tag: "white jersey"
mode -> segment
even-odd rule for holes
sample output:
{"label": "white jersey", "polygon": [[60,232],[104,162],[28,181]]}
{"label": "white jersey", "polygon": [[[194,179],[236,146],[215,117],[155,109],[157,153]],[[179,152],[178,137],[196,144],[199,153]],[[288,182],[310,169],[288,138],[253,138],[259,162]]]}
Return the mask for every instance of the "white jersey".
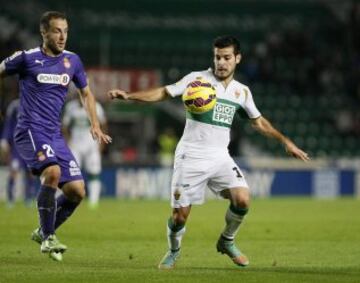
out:
{"label": "white jersey", "polygon": [[[90,122],[88,118],[86,110],[78,99],[74,99],[66,104],[63,119],[63,125],[68,128],[69,128],[71,141],[77,143],[91,142],[95,143],[91,135],[90,130]],[[101,105],[96,101],[96,111],[98,119],[101,124],[105,124],[106,120],[104,111]]]}
{"label": "white jersey", "polygon": [[213,148],[216,148],[216,153],[222,153],[227,152],[227,148],[230,141],[230,131],[234,116],[240,108],[245,110],[249,118],[259,118],[261,115],[254,102],[250,89],[245,85],[235,80],[231,81],[226,88],[214,75],[211,69],[203,71],[193,72],[187,75],[181,80],[174,84],[166,86],[167,93],[173,97],[182,95],[186,89],[190,82],[203,79],[209,82],[215,87],[217,99],[215,107],[210,111],[200,114],[193,114],[187,111],[186,116],[186,123],[183,135],[178,145],[178,149],[185,147],[188,152],[191,149],[198,151],[210,151],[214,154]]}

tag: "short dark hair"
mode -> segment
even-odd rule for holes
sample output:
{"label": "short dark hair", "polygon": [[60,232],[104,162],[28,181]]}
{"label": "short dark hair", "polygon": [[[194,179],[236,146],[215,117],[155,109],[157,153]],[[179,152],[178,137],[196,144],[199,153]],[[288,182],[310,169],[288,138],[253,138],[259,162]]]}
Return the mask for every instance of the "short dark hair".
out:
{"label": "short dark hair", "polygon": [[62,19],[67,20],[67,18],[65,14],[57,11],[48,11],[44,13],[43,14],[40,19],[40,29],[48,30],[50,26],[50,21],[53,19]]}
{"label": "short dark hair", "polygon": [[240,43],[236,37],[228,35],[223,35],[225,36],[220,36],[214,39],[213,46],[215,48],[224,48],[228,47],[233,46],[234,52],[235,55],[240,54]]}

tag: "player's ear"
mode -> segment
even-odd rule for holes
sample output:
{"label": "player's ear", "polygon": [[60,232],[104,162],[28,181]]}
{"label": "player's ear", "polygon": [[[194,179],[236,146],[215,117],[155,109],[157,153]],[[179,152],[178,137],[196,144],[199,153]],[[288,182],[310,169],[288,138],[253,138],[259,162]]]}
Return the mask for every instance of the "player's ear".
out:
{"label": "player's ear", "polygon": [[46,33],[46,31],[45,27],[41,26],[40,27],[40,33],[42,37],[44,37]]}
{"label": "player's ear", "polygon": [[241,60],[242,57],[240,53],[236,55],[236,64],[239,64]]}

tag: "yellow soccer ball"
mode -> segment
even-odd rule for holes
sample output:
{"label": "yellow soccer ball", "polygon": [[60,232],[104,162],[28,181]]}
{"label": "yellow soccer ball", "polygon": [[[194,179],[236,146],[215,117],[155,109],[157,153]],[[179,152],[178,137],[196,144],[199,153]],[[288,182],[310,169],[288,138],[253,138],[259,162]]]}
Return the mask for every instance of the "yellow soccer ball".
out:
{"label": "yellow soccer ball", "polygon": [[207,112],[213,109],[216,103],[216,91],[214,87],[210,83],[203,79],[198,79],[188,84],[187,88],[183,94],[182,99],[185,107],[190,113],[199,114]]}

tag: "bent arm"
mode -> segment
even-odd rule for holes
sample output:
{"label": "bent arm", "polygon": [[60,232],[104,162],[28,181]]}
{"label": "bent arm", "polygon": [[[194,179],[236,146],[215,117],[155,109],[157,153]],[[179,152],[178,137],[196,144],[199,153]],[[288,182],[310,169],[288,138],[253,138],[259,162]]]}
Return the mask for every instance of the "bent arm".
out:
{"label": "bent arm", "polygon": [[262,116],[252,120],[252,124],[253,128],[262,134],[269,137],[277,139],[279,142],[285,144],[289,139],[272,126],[272,125],[267,119]]}
{"label": "bent arm", "polygon": [[94,96],[91,91],[89,86],[88,85],[84,88],[79,90],[81,98],[82,103],[86,111],[91,124],[91,128],[90,131],[94,139],[98,141],[101,145],[102,142],[108,143],[106,144],[111,143],[112,140],[110,136],[104,134],[100,127],[100,126],[96,111],[96,101]]}
{"label": "bent arm", "polygon": [[274,128],[270,122],[265,118],[263,116],[259,116],[261,117],[252,120],[252,126],[259,132],[264,135],[269,137],[274,138],[284,145],[285,147],[286,152],[296,158],[306,161],[310,160],[310,159],[307,153],[298,148],[288,137],[284,136],[281,132]]}
{"label": "bent arm", "polygon": [[81,101],[86,111],[92,127],[100,127],[96,112],[96,104],[94,96],[91,91],[90,87],[88,86],[87,86],[84,88],[79,90],[81,98]]}
{"label": "bent arm", "polygon": [[133,100],[145,102],[155,102],[165,100],[169,95],[167,92],[165,87],[158,87],[160,88],[155,88],[153,89],[129,93],[119,89],[114,89],[109,91],[108,94],[112,99],[116,98],[126,100]]}

